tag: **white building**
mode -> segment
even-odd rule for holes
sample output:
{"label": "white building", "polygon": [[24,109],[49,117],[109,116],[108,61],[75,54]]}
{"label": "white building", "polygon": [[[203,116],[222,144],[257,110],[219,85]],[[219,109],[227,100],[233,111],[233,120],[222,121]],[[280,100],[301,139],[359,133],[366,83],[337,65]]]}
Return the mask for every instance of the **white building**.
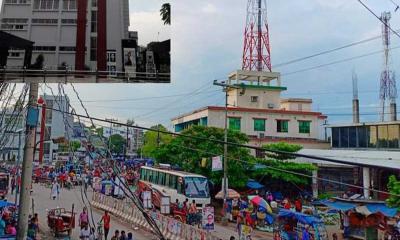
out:
{"label": "white building", "polygon": [[[93,70],[106,71],[123,71],[123,52],[122,39],[128,39],[129,15],[129,0],[2,0],[0,19],[1,23],[0,29],[15,35],[34,42],[32,61],[34,62],[38,54],[43,54],[45,61],[44,65],[49,69],[55,69],[66,65],[71,69],[83,70],[88,67]],[[13,50],[9,52],[8,67],[21,67],[24,55],[23,50]]]}
{"label": "white building", "polygon": [[[309,148],[326,148],[330,145],[325,141],[323,128],[326,118],[322,113],[312,111],[312,100],[296,98],[282,99],[280,94],[287,88],[281,86],[280,73],[261,72],[257,72],[238,70],[230,75],[228,83],[236,87],[228,89],[228,128],[234,130],[240,131],[248,135],[253,145],[260,145],[272,142],[283,141],[302,145]],[[171,119],[177,133],[192,125],[203,125],[224,128],[225,122],[225,107],[217,106],[208,106]],[[274,81],[276,85],[271,85]]]}
{"label": "white building", "polygon": [[[133,127],[128,127],[120,125],[120,124],[115,123],[109,125],[111,126],[107,127],[103,127],[103,137],[108,138],[113,135],[117,134],[122,136],[125,140],[128,138],[127,145],[128,143],[128,153],[137,153],[137,150],[141,148],[143,146],[144,138],[144,132],[142,129],[138,129]],[[114,122],[118,122],[118,120],[114,119],[105,119]]]}
{"label": "white building", "polygon": [[4,117],[0,119],[0,124],[1,128],[0,133],[0,142],[1,146],[0,151],[0,159],[4,161],[5,160],[17,160],[18,156],[18,150],[19,152],[20,160],[22,160],[24,143],[25,143],[25,119],[26,109],[21,112],[17,111],[13,111],[10,107],[9,109],[1,110],[2,114],[4,111]]}

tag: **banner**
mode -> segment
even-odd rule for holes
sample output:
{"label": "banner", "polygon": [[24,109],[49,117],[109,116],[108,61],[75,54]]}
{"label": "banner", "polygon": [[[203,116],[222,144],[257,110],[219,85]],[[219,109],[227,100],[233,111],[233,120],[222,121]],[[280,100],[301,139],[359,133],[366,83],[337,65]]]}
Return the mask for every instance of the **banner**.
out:
{"label": "banner", "polygon": [[222,157],[220,156],[215,156],[217,157],[212,157],[212,171],[219,171],[223,169],[222,161]]}
{"label": "banner", "polygon": [[202,221],[203,229],[208,230],[206,231],[214,230],[214,207],[204,207],[202,210]]}
{"label": "banner", "polygon": [[136,75],[136,50],[133,48],[124,48],[124,68],[126,73],[128,77],[135,77]]}
{"label": "banner", "polygon": [[146,191],[142,192],[143,195],[142,196],[144,208],[150,209],[151,207],[152,209],[152,192],[150,191]]}

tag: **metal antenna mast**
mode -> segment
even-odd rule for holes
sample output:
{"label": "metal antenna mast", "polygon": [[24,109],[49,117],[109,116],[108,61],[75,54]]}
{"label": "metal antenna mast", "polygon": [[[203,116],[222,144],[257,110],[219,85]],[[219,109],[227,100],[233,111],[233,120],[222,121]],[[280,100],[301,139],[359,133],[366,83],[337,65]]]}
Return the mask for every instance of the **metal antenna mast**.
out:
{"label": "metal antenna mast", "polygon": [[397,93],[395,76],[394,72],[390,68],[390,36],[389,21],[391,17],[390,12],[383,12],[381,16],[381,20],[383,21],[382,28],[382,36],[384,52],[383,70],[382,71],[380,81],[380,102],[381,106],[380,113],[380,120],[383,121],[385,120],[385,107],[386,99],[390,99],[390,110],[391,120],[396,120],[396,103]]}
{"label": "metal antenna mast", "polygon": [[266,70],[271,72],[270,47],[269,40],[269,31],[267,17],[267,7],[266,0],[248,0],[247,9],[246,25],[244,35],[244,45],[242,61],[242,69],[252,71],[264,71]]}

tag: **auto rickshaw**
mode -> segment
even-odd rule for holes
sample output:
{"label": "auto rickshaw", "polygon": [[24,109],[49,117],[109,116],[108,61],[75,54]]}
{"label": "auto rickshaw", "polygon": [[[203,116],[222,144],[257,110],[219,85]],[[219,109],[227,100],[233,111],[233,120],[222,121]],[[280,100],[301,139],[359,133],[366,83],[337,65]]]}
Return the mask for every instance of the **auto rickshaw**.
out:
{"label": "auto rickshaw", "polygon": [[65,208],[58,208],[49,210],[47,216],[48,223],[48,227],[52,230],[55,236],[56,237],[60,235],[60,233],[62,233],[66,232],[68,236],[70,236],[72,231],[75,227],[75,220],[74,205],[72,205],[72,211],[66,211]]}

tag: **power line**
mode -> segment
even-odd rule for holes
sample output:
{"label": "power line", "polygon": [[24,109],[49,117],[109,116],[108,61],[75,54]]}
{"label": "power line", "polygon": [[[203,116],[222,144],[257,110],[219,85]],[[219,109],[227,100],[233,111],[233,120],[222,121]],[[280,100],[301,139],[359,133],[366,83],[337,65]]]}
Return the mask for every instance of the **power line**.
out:
{"label": "power line", "polygon": [[[356,185],[333,180],[319,177],[314,177],[314,176],[298,172],[288,170],[270,166],[264,165],[263,164],[264,167],[269,168],[273,170],[282,172],[294,175],[296,175],[309,178],[313,178],[322,181],[324,181],[337,184],[360,189],[367,190],[374,192],[387,194],[395,196],[400,197],[400,195],[398,194],[392,194],[392,193],[371,188],[368,188]],[[200,149],[192,148],[186,146],[180,145],[180,147],[200,152],[206,153],[212,156],[220,155],[221,154],[217,154],[206,151]],[[236,158],[230,157],[226,157],[229,159],[248,164],[260,164],[260,162],[254,163]],[[263,162],[268,161],[269,160],[263,160],[265,161]]]}
{"label": "power line", "polygon": [[400,35],[394,30],[385,22],[376,14],[364,3],[360,0],[356,0],[366,9],[374,16],[389,29],[390,29],[392,33],[393,33],[398,37],[400,38]]}
{"label": "power line", "polygon": [[[378,166],[364,163],[351,163],[344,160],[334,159],[304,154],[287,152],[286,151],[270,150],[265,149],[260,147],[243,144],[231,142],[227,142],[228,145],[256,150],[263,152],[269,152],[278,154],[282,154],[289,155],[295,157],[300,157],[313,159],[323,161],[336,163],[348,165],[353,165],[363,167],[375,168]],[[47,109],[51,109],[59,112],[63,112],[69,115],[78,117],[87,118],[93,121],[104,122],[114,124],[118,124],[122,126],[127,126],[131,128],[157,132],[159,132],[163,134],[167,134],[175,136],[179,136],[187,138],[192,138],[200,140],[209,141],[220,144],[224,144],[225,142],[221,140],[215,139],[211,139],[203,137],[185,135],[185,134],[176,133],[155,129],[144,127],[136,125],[137,126],[133,126],[126,124],[108,120],[95,117],[87,116],[81,114],[73,113],[66,112],[58,109],[51,108],[46,106]],[[394,166],[379,166],[380,168],[389,169],[400,169]]]}
{"label": "power line", "polygon": [[[157,99],[170,98],[182,96],[185,96],[191,93],[183,93],[181,94],[170,95],[158,96],[149,97],[135,98],[117,99],[111,99],[103,100],[105,99],[89,100],[83,100],[81,101],[87,103],[94,102],[94,103],[101,102],[126,102],[137,101],[148,100]],[[202,93],[207,93],[216,92],[220,90],[213,90],[211,91],[200,91],[199,94]],[[78,101],[70,101],[73,102],[80,102]]]}
{"label": "power line", "polygon": [[[385,50],[378,50],[380,51],[376,51],[360,55],[352,57],[339,60],[311,67],[298,70],[281,74],[281,76],[286,76],[308,71],[324,67],[340,63],[351,61],[357,59],[363,58],[369,56],[375,55],[376,54],[381,53]],[[400,46],[398,46],[390,48],[390,50],[394,50],[400,48]]]}
{"label": "power line", "polygon": [[313,58],[319,56],[327,54],[340,50],[354,46],[372,41],[381,38],[381,34],[380,36],[377,36],[362,40],[348,44],[338,47],[332,49],[326,50],[313,54],[304,57],[298,58],[284,62],[274,65],[272,66],[275,68],[277,68],[288,65],[298,62]]}

